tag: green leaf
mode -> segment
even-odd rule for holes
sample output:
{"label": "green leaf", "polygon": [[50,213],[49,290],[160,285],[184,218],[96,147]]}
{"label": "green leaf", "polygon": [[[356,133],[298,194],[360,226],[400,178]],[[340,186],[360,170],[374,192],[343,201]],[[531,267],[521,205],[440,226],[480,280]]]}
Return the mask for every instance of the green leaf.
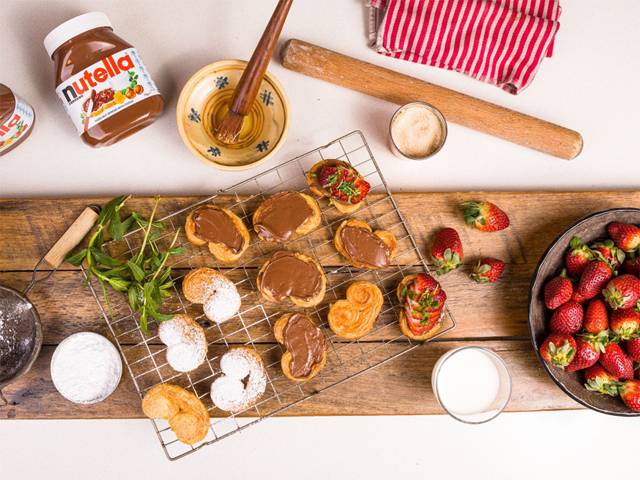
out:
{"label": "green leaf", "polygon": [[98,263],[111,267],[116,267],[122,265],[122,262],[104,253],[97,248],[91,248],[91,254]]}
{"label": "green leaf", "polygon": [[127,266],[133,275],[135,280],[138,282],[142,282],[146,276],[144,270],[137,264],[132,260],[128,260],[130,261],[127,261]]}
{"label": "green leaf", "polygon": [[122,222],[120,218],[119,211],[115,211],[110,221],[108,230],[110,235],[112,239],[117,241],[122,239],[122,238],[126,232],[126,228]]}
{"label": "green leaf", "polygon": [[114,277],[115,278],[107,278],[106,280],[113,289],[119,292],[127,292],[131,282],[123,279]]}
{"label": "green leaf", "polygon": [[83,262],[86,257],[87,253],[87,249],[85,248],[84,248],[72,254],[70,254],[66,257],[66,261],[75,266],[80,266]]}

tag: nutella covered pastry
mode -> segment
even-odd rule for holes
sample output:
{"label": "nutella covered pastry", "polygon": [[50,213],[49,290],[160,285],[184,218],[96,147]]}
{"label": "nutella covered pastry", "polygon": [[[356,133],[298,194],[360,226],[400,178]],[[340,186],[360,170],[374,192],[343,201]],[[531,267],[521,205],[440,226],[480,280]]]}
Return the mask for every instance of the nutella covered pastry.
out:
{"label": "nutella covered pastry", "polygon": [[266,241],[284,242],[296,235],[303,235],[309,233],[318,227],[321,221],[320,210],[315,199],[303,193],[286,191],[277,193],[264,200],[253,215],[253,223],[254,229],[260,238]]}
{"label": "nutella covered pastry", "polygon": [[307,315],[299,313],[281,315],[274,326],[274,334],[277,341],[282,344],[285,350],[281,359],[281,367],[286,377],[294,381],[305,381],[314,377],[326,365],[326,342],[322,332]]}
{"label": "nutella covered pastry", "polygon": [[233,262],[240,258],[249,245],[250,238],[248,230],[240,218],[228,209],[210,205],[206,205],[197,208],[188,215],[185,226],[185,232],[188,240],[195,245],[200,246],[208,245],[210,252],[220,261],[227,263]]}
{"label": "nutella covered pastry", "polygon": [[334,244],[339,253],[345,257],[351,265],[358,268],[373,269],[377,269],[387,267],[390,263],[397,249],[397,241],[394,235],[390,232],[383,230],[379,230],[373,231],[371,227],[366,223],[362,221],[353,219],[349,219],[342,222],[338,228],[334,237]]}
{"label": "nutella covered pastry", "polygon": [[303,307],[312,307],[320,303],[324,298],[326,287],[326,279],[322,267],[313,259],[298,252],[282,250],[277,252],[260,268],[257,279],[258,289],[266,300],[278,303],[289,301],[296,305]]}
{"label": "nutella covered pastry", "polygon": [[346,298],[339,300],[331,305],[328,315],[328,321],[330,329],[339,337],[347,339],[355,339],[360,338],[368,333],[372,330],[379,315],[383,304],[383,297],[382,293],[378,287],[372,283],[365,281],[356,281],[349,286],[346,292]]}
{"label": "nutella covered pastry", "polygon": [[358,173],[356,169],[347,162],[338,160],[324,160],[315,164],[306,175],[308,184],[311,191],[320,197],[328,197],[331,203],[342,213],[352,213],[359,209],[370,190],[370,184]]}

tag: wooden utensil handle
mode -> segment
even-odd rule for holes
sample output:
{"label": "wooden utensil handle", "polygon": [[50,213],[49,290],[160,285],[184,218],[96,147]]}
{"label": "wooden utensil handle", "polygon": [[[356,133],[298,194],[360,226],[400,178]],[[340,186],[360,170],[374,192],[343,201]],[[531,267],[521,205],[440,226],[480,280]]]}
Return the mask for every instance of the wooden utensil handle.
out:
{"label": "wooden utensil handle", "polygon": [[574,158],[582,151],[583,141],[580,133],[540,119],[446,88],[442,87],[381,67],[293,38],[282,48],[281,61],[286,68],[358,91],[398,104],[419,100],[432,104],[440,110],[449,121],[567,160]]}
{"label": "wooden utensil handle", "polygon": [[54,269],[57,269],[63,262],[70,251],[77,246],[88,233],[95,224],[98,217],[98,213],[90,207],[86,207],[80,215],[46,254],[44,259],[47,264]]}
{"label": "wooden utensil handle", "polygon": [[284,24],[293,0],[280,0],[277,5],[267,26],[259,42],[256,47],[248,64],[234,92],[230,105],[230,110],[236,113],[244,115],[248,114],[256,98],[259,88],[272,56],[278,39]]}

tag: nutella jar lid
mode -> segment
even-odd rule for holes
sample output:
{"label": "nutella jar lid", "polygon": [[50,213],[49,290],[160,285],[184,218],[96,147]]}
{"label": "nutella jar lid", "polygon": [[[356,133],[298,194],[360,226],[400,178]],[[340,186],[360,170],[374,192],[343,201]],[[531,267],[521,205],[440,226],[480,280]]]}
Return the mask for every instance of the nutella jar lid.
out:
{"label": "nutella jar lid", "polygon": [[52,57],[54,52],[63,44],[69,40],[85,32],[95,28],[106,27],[113,28],[111,23],[106,15],[101,12],[91,12],[75,17],[63,23],[51,31],[44,39],[44,46],[49,56]]}

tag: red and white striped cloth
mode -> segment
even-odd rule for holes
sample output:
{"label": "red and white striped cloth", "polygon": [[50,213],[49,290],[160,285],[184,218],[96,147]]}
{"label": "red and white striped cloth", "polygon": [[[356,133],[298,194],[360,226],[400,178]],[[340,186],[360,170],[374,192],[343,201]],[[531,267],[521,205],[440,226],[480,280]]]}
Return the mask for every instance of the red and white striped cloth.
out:
{"label": "red and white striped cloth", "polygon": [[552,55],[553,41],[559,27],[558,19],[561,11],[559,0],[371,0],[371,6],[378,19],[372,23],[374,48],[380,53],[393,57],[465,73],[473,78],[496,85],[513,94],[519,93],[531,83],[544,57]]}

